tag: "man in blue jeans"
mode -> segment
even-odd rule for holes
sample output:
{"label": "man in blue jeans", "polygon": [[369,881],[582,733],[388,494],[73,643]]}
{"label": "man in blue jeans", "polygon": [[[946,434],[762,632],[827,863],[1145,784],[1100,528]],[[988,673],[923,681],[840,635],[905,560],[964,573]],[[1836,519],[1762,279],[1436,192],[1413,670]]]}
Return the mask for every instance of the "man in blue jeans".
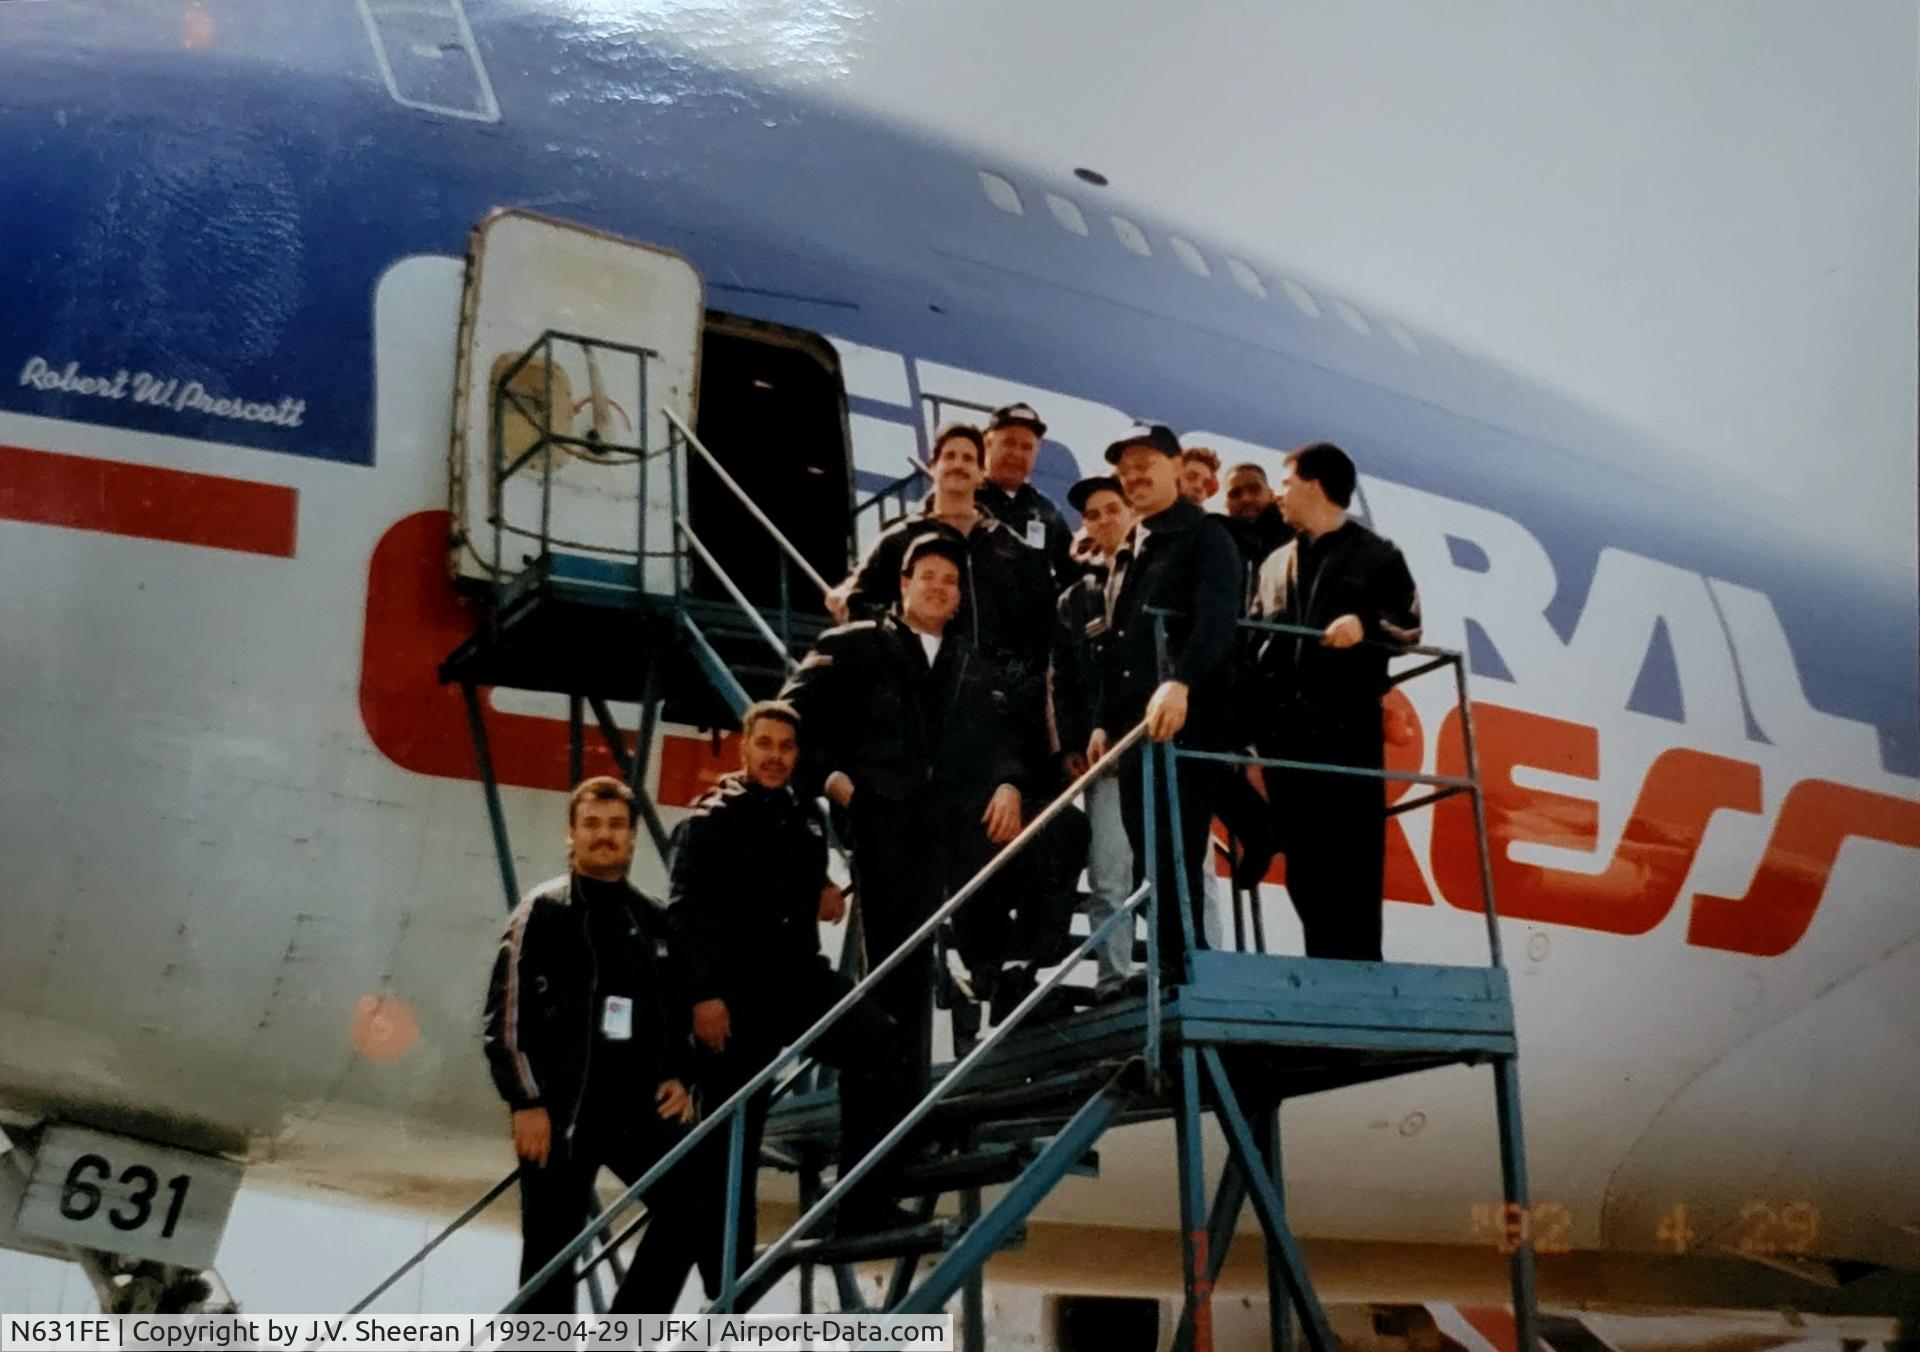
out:
{"label": "man in blue jeans", "polygon": [[[1073,559],[1081,574],[1063,590],[1057,606],[1061,625],[1055,660],[1056,704],[1062,746],[1070,748],[1068,770],[1077,777],[1088,767],[1083,753],[1099,703],[1097,686],[1101,648],[1112,616],[1108,585],[1112,562],[1126,541],[1135,519],[1118,480],[1108,475],[1082,479],[1069,490],[1068,501],[1082,516],[1083,535],[1074,544]],[[1090,783],[1085,794],[1085,807],[1092,831],[1087,863],[1089,924],[1096,928],[1123,905],[1133,889],[1133,855],[1122,815],[1118,779],[1112,772]],[[1103,1001],[1117,998],[1128,990],[1135,926],[1118,925],[1095,951],[1098,997]]]}

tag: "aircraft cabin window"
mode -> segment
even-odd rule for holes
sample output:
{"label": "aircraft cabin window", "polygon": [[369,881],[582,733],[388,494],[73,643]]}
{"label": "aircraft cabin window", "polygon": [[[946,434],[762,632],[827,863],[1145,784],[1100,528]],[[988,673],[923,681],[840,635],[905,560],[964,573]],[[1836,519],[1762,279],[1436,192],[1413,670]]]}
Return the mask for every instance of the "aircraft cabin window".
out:
{"label": "aircraft cabin window", "polygon": [[1239,286],[1257,299],[1265,300],[1268,295],[1267,289],[1256,272],[1250,265],[1235,257],[1228,256],[1226,260],[1228,271]]}
{"label": "aircraft cabin window", "polygon": [[1171,236],[1169,241],[1173,251],[1187,270],[1199,277],[1205,278],[1211,275],[1210,269],[1201,251],[1189,241],[1177,236]]}
{"label": "aircraft cabin window", "polygon": [[1337,299],[1332,303],[1342,319],[1353,331],[1362,336],[1371,336],[1371,329],[1364,317],[1352,305]]}
{"label": "aircraft cabin window", "polygon": [[1314,298],[1303,285],[1290,278],[1281,278],[1281,286],[1285,293],[1298,310],[1310,318],[1318,318],[1321,312]]}
{"label": "aircraft cabin window", "polygon": [[1388,319],[1381,322],[1395,342],[1411,355],[1419,355],[1419,347],[1408,330],[1395,321]]}
{"label": "aircraft cabin window", "polygon": [[979,170],[978,176],[987,199],[998,209],[1009,214],[1024,215],[1024,207],[1015,185],[1005,177],[985,170]]}
{"label": "aircraft cabin window", "polygon": [[1142,257],[1151,256],[1151,247],[1143,231],[1135,224],[1129,220],[1116,214],[1110,217],[1116,237],[1122,245],[1130,251]]}
{"label": "aircraft cabin window", "polygon": [[1091,233],[1084,215],[1076,203],[1058,194],[1048,193],[1045,198],[1051,214],[1063,228],[1076,235],[1086,237]]}

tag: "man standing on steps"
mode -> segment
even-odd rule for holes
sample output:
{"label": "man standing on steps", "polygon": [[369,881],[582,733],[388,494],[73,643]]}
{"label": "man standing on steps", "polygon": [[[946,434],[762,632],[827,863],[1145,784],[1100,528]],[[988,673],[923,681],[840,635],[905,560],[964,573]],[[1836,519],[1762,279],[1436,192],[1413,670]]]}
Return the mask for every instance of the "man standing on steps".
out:
{"label": "man standing on steps", "polygon": [[[827,631],[790,680],[782,696],[798,712],[803,730],[801,792],[824,792],[848,814],[869,967],[880,963],[1021,829],[1023,764],[995,669],[975,651],[967,633],[951,623],[960,603],[965,544],[945,532],[924,534],[907,547],[897,581],[898,611]],[[932,944],[925,941],[876,989],[874,998],[899,1026],[913,1068],[898,1087],[897,1108],[901,1113],[923,1094],[930,1060]]]}
{"label": "man standing on steps", "polygon": [[[1119,480],[1110,476],[1093,476],[1080,480],[1069,490],[1068,501],[1082,516],[1082,537],[1075,545],[1075,560],[1081,575],[1061,591],[1057,606],[1060,624],[1054,666],[1055,703],[1062,745],[1074,748],[1066,769],[1076,778],[1088,768],[1084,752],[1100,708],[1099,677],[1111,621],[1110,581],[1115,559],[1124,546],[1135,520]],[[1089,923],[1095,927],[1121,908],[1135,887],[1132,847],[1126,831],[1117,779],[1111,774],[1092,780],[1083,795],[1090,826],[1090,846],[1086,863]],[[1136,925],[1130,923],[1117,927],[1096,951],[1096,995],[1104,1003],[1128,992]]]}
{"label": "man standing on steps", "polygon": [[[630,1184],[680,1139],[695,1110],[688,1084],[690,1001],[667,921],[659,905],[626,881],[634,850],[634,797],[624,781],[605,776],[584,780],[569,797],[569,873],[531,889],[512,914],[492,970],[485,1013],[484,1044],[494,1083],[511,1110],[512,1140],[519,1159],[523,1242],[520,1278],[522,1285],[576,1237],[596,1210],[593,1182],[603,1165]],[[525,1313],[573,1314],[575,1276],[563,1271],[528,1296]],[[662,1252],[675,1241],[667,1226],[649,1226],[627,1280],[638,1287],[663,1266]],[[675,1168],[644,1199],[655,1213],[671,1209],[690,1172]]]}
{"label": "man standing on steps", "polygon": [[[742,717],[741,769],[722,777],[674,832],[668,917],[687,965],[695,1042],[712,1055],[700,1079],[707,1110],[714,1111],[845,996],[852,984],[830,966],[820,947],[819,923],[839,923],[847,912],[844,898],[827,874],[828,853],[824,827],[816,808],[792,789],[803,731],[798,712],[789,704],[770,699],[751,706]],[[809,1055],[840,1069],[842,1173],[867,1154],[886,1132],[891,1089],[911,1071],[896,1025],[870,1000],[852,1006],[810,1049]],[[730,1133],[722,1124],[701,1148],[702,1192],[681,1230],[685,1242],[676,1255],[679,1282],[700,1255],[719,1267]],[[735,1274],[750,1264],[755,1239],[757,1174],[771,1091],[765,1089],[747,1104]],[[871,1214],[885,1200],[866,1187],[849,1196],[842,1211]]]}
{"label": "man standing on steps", "polygon": [[1011,528],[1026,544],[1042,553],[1050,568],[1056,590],[1069,582],[1075,572],[1071,560],[1072,534],[1057,505],[1034,487],[1030,481],[1047,428],[1030,404],[1015,403],[995,410],[990,416],[984,435],[985,480],[975,495],[980,507]]}
{"label": "man standing on steps", "polygon": [[[1138,519],[1128,546],[1115,559],[1110,631],[1103,655],[1100,683],[1101,708],[1086,754],[1096,764],[1112,743],[1144,719],[1152,742],[1219,752],[1233,744],[1233,654],[1240,607],[1241,567],[1238,551],[1224,523],[1180,494],[1178,468],[1182,449],[1169,427],[1140,425],[1105,450]],[[1200,869],[1208,849],[1218,765],[1203,760],[1180,761],[1177,849],[1169,831],[1163,762],[1155,768],[1160,791],[1156,804],[1157,897],[1162,975],[1170,981],[1184,981],[1184,948],[1178,884],[1183,872],[1197,942],[1204,938]],[[1136,877],[1143,877],[1147,861],[1142,764],[1155,745],[1131,751],[1119,770],[1125,823],[1134,851]]]}
{"label": "man standing on steps", "polygon": [[966,634],[975,654],[990,663],[1008,700],[1017,735],[1029,740],[1022,756],[1031,761],[1044,752],[1046,733],[1045,679],[1052,629],[1055,591],[1044,553],[1029,546],[1018,532],[978,504],[985,471],[985,443],[978,428],[954,422],[935,432],[930,470],[935,487],[919,511],[883,531],[853,574],[829,598],[829,607],[840,620],[877,620],[899,603],[901,570],[909,545],[928,534],[943,535],[961,545],[961,599],[951,627]]}
{"label": "man standing on steps", "polygon": [[[1321,441],[1288,454],[1278,504],[1296,537],[1267,560],[1260,570],[1254,609],[1256,618],[1318,630],[1317,639],[1289,634],[1265,634],[1256,662],[1261,722],[1257,743],[1264,757],[1378,770],[1384,767],[1382,700],[1388,689],[1388,663],[1394,648],[1419,642],[1422,630],[1418,589],[1398,548],[1346,515],[1357,480],[1354,464],[1341,448]],[[1385,819],[1384,783],[1378,778],[1309,771],[1279,771],[1269,778],[1275,810],[1286,821],[1287,889],[1302,922],[1307,956],[1381,961]]]}

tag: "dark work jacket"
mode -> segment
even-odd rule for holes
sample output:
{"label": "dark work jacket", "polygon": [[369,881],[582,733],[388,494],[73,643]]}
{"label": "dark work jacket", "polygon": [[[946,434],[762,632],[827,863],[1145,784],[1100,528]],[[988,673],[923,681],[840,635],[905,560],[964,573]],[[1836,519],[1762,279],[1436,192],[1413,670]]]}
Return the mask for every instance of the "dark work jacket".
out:
{"label": "dark work jacket", "polygon": [[1247,597],[1250,602],[1254,594],[1260,568],[1271,555],[1294,538],[1294,530],[1285,521],[1276,503],[1269,503],[1258,516],[1250,520],[1231,517],[1224,518],[1240,550],[1247,580]]}
{"label": "dark work jacket", "polygon": [[1005,693],[995,684],[995,674],[951,623],[931,670],[919,637],[895,614],[874,622],[857,622],[827,631],[781,692],[799,710],[804,730],[800,791],[817,794],[832,771],[846,772],[858,793],[901,802],[926,794],[963,806],[983,805],[1000,783],[1018,783],[1028,768],[1010,724]]}
{"label": "dark work jacket", "polygon": [[1255,662],[1261,706],[1271,721],[1269,727],[1291,745],[1306,739],[1377,750],[1381,739],[1380,702],[1388,687],[1388,663],[1394,647],[1418,643],[1422,632],[1418,589],[1398,548],[1356,521],[1351,520],[1316,540],[1300,537],[1273,555],[1261,569],[1254,605],[1255,618],[1321,630],[1346,613],[1359,617],[1368,642],[1342,651],[1325,647],[1317,638],[1277,634],[1264,636]]}
{"label": "dark work jacket", "polygon": [[[1147,522],[1145,543],[1136,548],[1134,535],[1120,553],[1124,572],[1102,665],[1101,726],[1116,740],[1142,719],[1153,691],[1165,679],[1179,680],[1188,686],[1188,717],[1181,743],[1219,750],[1232,742],[1235,633],[1241,607],[1242,572],[1239,553],[1224,521],[1183,498]],[[1153,610],[1165,611],[1167,668],[1161,671]]]}
{"label": "dark work jacket", "polygon": [[[986,482],[976,492],[976,504],[1005,524],[1028,545],[1041,550],[1051,570],[1055,589],[1065,585],[1075,571],[1071,558],[1073,535],[1058,506],[1027,481],[1011,495],[992,482]],[[1034,530],[1037,521],[1039,537],[1037,546]]]}
{"label": "dark work jacket", "polygon": [[818,900],[827,880],[827,845],[820,814],[790,788],[768,790],[749,783],[742,771],[726,775],[695,804],[673,833],[668,916],[686,963],[691,1000],[723,999],[744,1033],[782,1032],[795,994],[809,987],[810,969],[825,962],[818,938]]}
{"label": "dark work jacket", "polygon": [[989,514],[966,534],[931,517],[932,497],[926,499],[919,514],[895,523],[880,535],[856,571],[849,599],[849,620],[876,619],[893,610],[900,597],[900,569],[909,544],[924,534],[940,534],[962,544],[968,561],[963,574],[961,605],[946,632],[963,634],[994,669],[995,684],[1007,695],[1009,717],[1022,745],[1022,759],[1037,764],[1046,754],[1045,680],[1053,632],[1055,588],[1045,554],[1026,545],[1019,534]]}
{"label": "dark work jacket", "polygon": [[[512,1109],[546,1107],[556,1132],[572,1132],[585,1102],[650,1114],[659,1082],[689,1078],[691,1005],[668,922],[657,903],[625,882],[596,889],[592,900],[570,873],[532,888],[511,915],[491,973],[484,1019],[483,1044],[496,1089]],[[619,994],[633,999],[632,1038],[613,1045],[601,1036],[604,997]],[[591,907],[616,907],[611,915],[590,916]]]}
{"label": "dark work jacket", "polygon": [[1057,602],[1057,621],[1052,688],[1056,722],[1062,749],[1070,753],[1085,749],[1101,706],[1100,695],[1103,655],[1107,637],[1105,589],[1109,568],[1102,556],[1095,559],[1077,558],[1073,561],[1080,575],[1062,590]]}

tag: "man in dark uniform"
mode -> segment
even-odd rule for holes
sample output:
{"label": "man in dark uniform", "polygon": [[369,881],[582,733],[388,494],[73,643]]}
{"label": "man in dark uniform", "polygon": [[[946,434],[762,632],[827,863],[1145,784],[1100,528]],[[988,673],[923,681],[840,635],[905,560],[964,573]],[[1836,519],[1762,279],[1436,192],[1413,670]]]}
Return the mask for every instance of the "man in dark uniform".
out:
{"label": "man in dark uniform", "polygon": [[1293,538],[1294,531],[1282,515],[1264,469],[1251,461],[1232,466],[1228,472],[1226,488],[1228,522],[1242,551],[1250,579],[1257,576],[1259,568],[1274,552]]}
{"label": "man in dark uniform", "polygon": [[[1107,447],[1106,460],[1114,466],[1138,521],[1131,542],[1116,559],[1110,632],[1103,657],[1099,721],[1089,739],[1088,759],[1097,762],[1109,745],[1144,718],[1152,740],[1202,750],[1226,750],[1232,745],[1233,653],[1240,598],[1240,556],[1223,522],[1180,495],[1178,473],[1181,447],[1169,428],[1157,424],[1141,427]],[[1185,980],[1177,881],[1183,867],[1197,942],[1204,933],[1200,871],[1208,846],[1217,763],[1183,760],[1179,774],[1178,849],[1169,841],[1164,783],[1157,807],[1158,902],[1163,975],[1171,981]],[[1136,876],[1144,876],[1147,855],[1142,810],[1142,751],[1128,755],[1119,772],[1128,833],[1134,849]],[[1156,632],[1155,610],[1166,612],[1164,666]]]}
{"label": "man in dark uniform", "polygon": [[984,438],[986,480],[977,490],[978,505],[1014,530],[1030,546],[1042,552],[1052,572],[1055,590],[1066,585],[1074,571],[1070,558],[1072,534],[1057,506],[1029,482],[1047,429],[1034,408],[1022,402],[996,409],[990,416]]}
{"label": "man in dark uniform", "polygon": [[[880,963],[1021,828],[1023,765],[997,672],[953,621],[960,604],[966,545],[945,532],[929,532],[909,543],[896,581],[900,605],[876,621],[860,621],[827,631],[790,680],[781,696],[797,710],[807,734],[802,753],[801,791],[821,792],[847,812],[869,965]],[[914,1069],[899,1087],[907,1104],[923,1094],[930,1057],[932,946],[924,942],[875,990],[876,999],[899,1026]],[[990,902],[977,895],[961,912]]]}
{"label": "man in dark uniform", "polygon": [[[1005,699],[1007,735],[1014,739],[1024,776],[1018,785],[1024,800],[1038,809],[1062,786],[1050,731],[1047,677],[1054,624],[1055,590],[1045,555],[980,506],[986,451],[978,429],[958,423],[944,426],[934,437],[933,489],[920,512],[886,529],[842,589],[846,615],[877,619],[898,601],[901,564],[911,543],[930,535],[944,536],[963,551],[961,604],[948,632],[964,632]],[[980,1021],[972,1002],[991,1000],[1000,1013],[1010,1009],[1035,983],[1037,966],[1056,960],[1070,923],[1074,885],[1086,858],[1086,823],[1076,811],[1057,816],[1045,839],[1005,870],[1003,883],[977,899],[955,922],[955,947],[964,964],[955,1016],[963,1046]]]}
{"label": "man in dark uniform", "polygon": [[[831,968],[821,950],[818,924],[843,920],[846,900],[828,876],[826,835],[817,810],[791,788],[801,732],[799,716],[791,705],[769,700],[750,706],[743,718],[740,770],[723,776],[674,831],[668,916],[687,966],[695,1040],[714,1055],[700,1078],[709,1110],[723,1103],[846,994],[852,983]],[[841,1168],[844,1172],[867,1154],[886,1132],[891,1089],[909,1070],[896,1026],[874,1004],[865,1001],[849,1009],[810,1049],[811,1056],[841,1069]],[[710,1254],[716,1270],[723,1233],[728,1132],[721,1128],[705,1152],[710,1192],[691,1220],[707,1237],[690,1236],[680,1252],[681,1280],[697,1255]],[[747,1105],[736,1273],[750,1261],[755,1234],[757,1169],[771,1093],[764,1090]],[[862,1185],[842,1203],[843,1226],[887,1218],[884,1195]]]}
{"label": "man in dark uniform", "polygon": [[[1110,622],[1111,596],[1107,586],[1115,558],[1127,540],[1135,520],[1119,480],[1110,476],[1092,476],[1076,482],[1068,493],[1069,502],[1082,518],[1082,534],[1073,553],[1081,575],[1062,591],[1057,605],[1060,622],[1054,668],[1055,705],[1062,744],[1075,748],[1069,769],[1078,774],[1087,768],[1084,753],[1100,708],[1099,683]],[[1092,781],[1085,790],[1085,806],[1091,832],[1086,861],[1089,921],[1096,927],[1124,904],[1135,888],[1133,850],[1127,835],[1118,781],[1111,774]],[[1132,971],[1133,925],[1119,926],[1095,952],[1097,971],[1096,992],[1102,1000],[1122,997]]]}
{"label": "man in dark uniform", "polygon": [[1035,765],[1044,755],[1046,732],[1045,678],[1052,628],[1055,590],[1044,554],[1026,544],[1019,534],[976,503],[983,482],[985,454],[983,435],[969,424],[946,424],[935,434],[932,465],[934,488],[919,512],[885,529],[851,576],[828,599],[841,620],[878,619],[899,602],[901,569],[910,543],[928,534],[942,534],[962,546],[962,590],[953,628],[966,634],[974,653],[990,663],[1008,701],[1015,734],[1023,739],[1022,757]]}
{"label": "man in dark uniform", "polygon": [[[1289,453],[1279,499],[1281,513],[1298,534],[1260,569],[1254,610],[1257,618],[1320,630],[1318,639],[1277,633],[1266,638],[1256,658],[1262,720],[1259,748],[1266,757],[1379,769],[1384,765],[1381,701],[1388,687],[1388,661],[1394,648],[1419,642],[1422,622],[1417,589],[1399,549],[1346,515],[1357,478],[1353,463],[1339,447],[1323,441]],[[1381,957],[1384,836],[1384,784],[1377,778],[1292,770],[1268,777],[1287,848],[1287,888],[1302,922],[1308,955],[1378,961]]]}
{"label": "man in dark uniform", "polygon": [[[512,1137],[520,1161],[523,1244],[520,1278],[523,1285],[580,1232],[593,1212],[593,1181],[603,1164],[630,1184],[680,1138],[695,1109],[688,1090],[690,1002],[667,922],[658,905],[625,880],[634,849],[633,794],[619,779],[596,776],[574,789],[569,810],[570,873],[531,889],[513,913],[492,970],[485,1013],[484,1045],[495,1085],[511,1110]],[[649,1226],[621,1294],[632,1309],[654,1309],[673,1239],[667,1226]],[[572,1314],[574,1277],[558,1274],[530,1296],[525,1312]],[[676,1167],[645,1196],[651,1210],[670,1209],[688,1173]]]}

